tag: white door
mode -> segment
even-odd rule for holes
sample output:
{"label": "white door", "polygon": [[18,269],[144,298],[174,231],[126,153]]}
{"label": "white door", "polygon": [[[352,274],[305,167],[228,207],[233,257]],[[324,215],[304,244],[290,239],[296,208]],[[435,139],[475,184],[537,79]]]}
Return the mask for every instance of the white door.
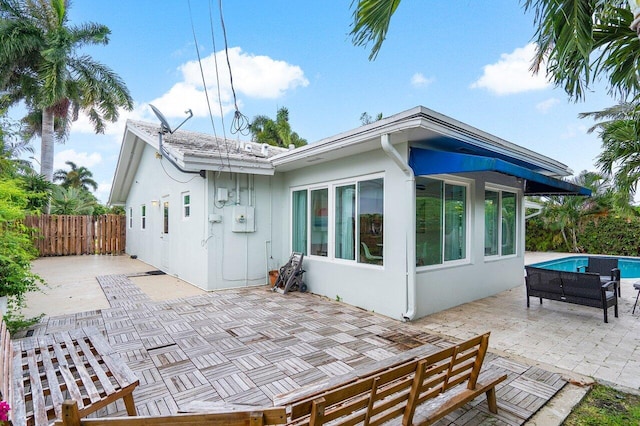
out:
{"label": "white door", "polygon": [[171,254],[170,235],[170,211],[169,196],[162,197],[161,212],[161,232],[160,236],[161,240],[161,265],[165,272],[170,272],[170,258]]}

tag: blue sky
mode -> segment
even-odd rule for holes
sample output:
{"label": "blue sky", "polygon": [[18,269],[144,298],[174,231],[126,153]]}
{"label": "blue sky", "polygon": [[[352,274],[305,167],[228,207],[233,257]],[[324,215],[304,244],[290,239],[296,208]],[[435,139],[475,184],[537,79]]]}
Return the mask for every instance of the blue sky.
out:
{"label": "blue sky", "polygon": [[[291,128],[310,143],[359,126],[361,113],[392,115],[420,104],[500,137],[559,160],[577,172],[584,169],[592,170],[601,145],[596,135],[586,134],[593,122],[576,118],[580,112],[599,110],[614,103],[600,86],[587,95],[586,102],[572,103],[561,89],[555,89],[541,76],[533,77],[527,70],[532,51],[533,15],[524,13],[517,0],[463,1],[452,7],[450,2],[403,0],[393,18],[388,36],[376,61],[368,61],[369,50],[352,45],[348,34],[352,18],[351,0],[302,2],[233,0],[222,2],[233,77],[240,111],[250,119],[259,114],[274,117],[279,106],[289,108]],[[69,14],[72,25],[90,21],[107,25],[112,31],[109,44],[83,50],[115,70],[126,82],[136,104],[133,112],[123,112],[120,122],[110,125],[105,135],[94,135],[84,117],[75,123],[68,142],[56,146],[55,169],[64,167],[67,159],[89,168],[100,185],[96,196],[106,202],[115,168],[126,118],[157,122],[147,105],[153,102],[175,126],[185,118],[184,111],[191,108],[196,116],[182,128],[209,133],[214,132],[207,112],[190,17],[193,22],[214,114],[215,133],[223,135],[216,84],[209,2],[192,0],[190,16],[188,1],[114,0],[109,2],[73,1]],[[229,132],[233,110],[217,0],[212,2],[213,25],[227,138],[237,138]]]}

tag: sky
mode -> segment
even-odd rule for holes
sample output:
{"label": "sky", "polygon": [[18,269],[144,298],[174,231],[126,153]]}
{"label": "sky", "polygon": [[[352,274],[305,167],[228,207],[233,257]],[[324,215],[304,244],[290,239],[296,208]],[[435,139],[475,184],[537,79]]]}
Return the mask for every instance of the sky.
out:
{"label": "sky", "polygon": [[[572,102],[563,91],[549,84],[545,75],[532,75],[528,67],[534,51],[534,14],[524,12],[518,0],[467,1],[452,2],[404,0],[393,17],[387,38],[376,60],[368,61],[369,49],[353,46],[349,34],[352,17],[351,0],[300,2],[285,0],[255,1],[239,0],[221,1],[228,49],[226,54],[218,1],[188,0],[113,0],[106,2],[81,0],[72,2],[68,16],[70,25],[93,22],[109,26],[111,33],[109,45],[87,47],[76,53],[89,55],[113,69],[126,83],[135,103],[134,111],[122,111],[119,122],[108,125],[105,134],[95,135],[86,117],[75,122],[67,142],[55,146],[54,170],[66,167],[65,160],[90,169],[100,186],[95,194],[102,202],[107,202],[127,118],[158,122],[147,105],[154,104],[175,128],[187,117],[184,111],[192,109],[194,117],[181,128],[245,141],[251,137],[231,132],[234,104],[250,120],[261,114],[275,119],[278,108],[287,107],[292,130],[311,143],[360,126],[360,114],[389,116],[421,105],[502,138],[563,162],[575,172],[593,169],[601,144],[596,134],[587,133],[593,121],[578,118],[578,113],[600,110],[615,103],[602,87],[594,87],[583,102]],[[198,56],[198,50],[213,116],[209,115]],[[236,98],[234,103],[227,64],[228,57]],[[39,141],[34,141],[35,157],[39,158]],[[20,118],[20,108],[9,112]]]}

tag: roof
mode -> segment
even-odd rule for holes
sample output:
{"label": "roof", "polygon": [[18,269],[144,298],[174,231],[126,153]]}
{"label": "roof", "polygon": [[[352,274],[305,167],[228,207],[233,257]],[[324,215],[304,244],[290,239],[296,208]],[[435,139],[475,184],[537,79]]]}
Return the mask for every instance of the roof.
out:
{"label": "roof", "polygon": [[[220,171],[268,175],[273,175],[275,170],[270,160],[273,156],[288,151],[287,149],[248,141],[234,141],[213,136],[208,134],[183,130],[177,130],[173,134],[167,133],[162,136],[163,153],[167,155],[170,161],[183,172]],[[112,205],[121,205],[125,203],[145,146],[148,145],[157,150],[159,149],[159,137],[160,125],[140,121],[128,120],[126,126],[112,187],[108,203]]]}

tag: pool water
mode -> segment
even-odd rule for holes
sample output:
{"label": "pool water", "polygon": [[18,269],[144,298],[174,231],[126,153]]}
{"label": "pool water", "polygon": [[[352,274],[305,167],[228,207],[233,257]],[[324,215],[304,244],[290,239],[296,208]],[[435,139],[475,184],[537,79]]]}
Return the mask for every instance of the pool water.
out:
{"label": "pool water", "polygon": [[[573,256],[532,264],[530,266],[554,270],[567,271],[577,271],[578,267],[586,267],[588,263],[588,258],[585,256]],[[618,258],[618,263],[621,274],[621,278],[640,278],[640,258]]]}

